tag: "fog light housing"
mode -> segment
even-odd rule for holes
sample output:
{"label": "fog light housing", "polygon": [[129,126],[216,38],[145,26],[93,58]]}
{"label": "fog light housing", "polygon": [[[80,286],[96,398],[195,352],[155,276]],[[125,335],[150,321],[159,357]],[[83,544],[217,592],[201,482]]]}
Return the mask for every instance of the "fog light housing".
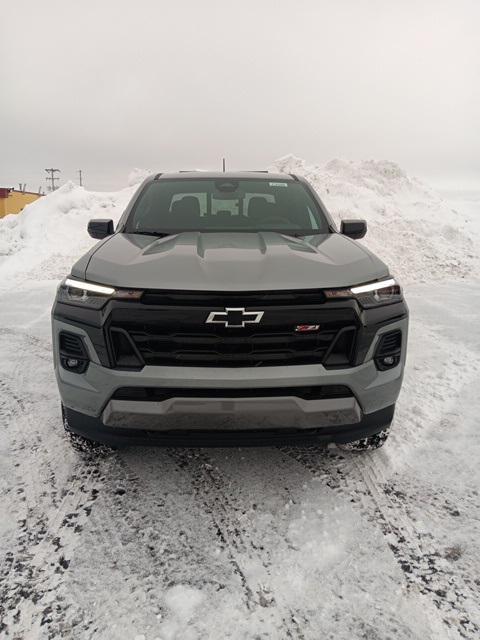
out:
{"label": "fog light housing", "polygon": [[88,367],[89,363],[89,357],[81,336],[71,333],[62,331],[59,335],[60,362],[62,367],[68,371],[78,373],[84,373]]}
{"label": "fog light housing", "polygon": [[378,345],[376,349],[374,359],[377,369],[384,371],[393,368],[399,364],[401,355],[402,338],[402,334],[400,330],[396,330],[383,334],[380,338]]}
{"label": "fog light housing", "polygon": [[392,368],[398,364],[399,360],[399,356],[387,356],[380,359],[379,358],[380,363],[384,369]]}

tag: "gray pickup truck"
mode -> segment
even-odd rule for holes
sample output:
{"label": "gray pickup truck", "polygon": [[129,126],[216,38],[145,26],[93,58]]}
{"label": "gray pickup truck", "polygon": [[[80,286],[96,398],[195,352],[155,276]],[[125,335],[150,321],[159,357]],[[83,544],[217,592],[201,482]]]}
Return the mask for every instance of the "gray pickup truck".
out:
{"label": "gray pickup truck", "polygon": [[292,175],[261,172],[216,173],[184,172],[152,175],[141,184],[117,225],[106,219],[89,221],[89,234],[100,241],[74,265],[69,276],[60,283],[52,312],[54,360],[66,431],[77,445],[90,447],[138,444],[195,445],[252,445],[335,442],[342,447],[358,450],[379,448],[387,438],[403,376],[407,343],[408,311],[400,287],[383,262],[355,240],[366,235],[365,220],[344,220],[339,231],[321,200],[305,179]]}

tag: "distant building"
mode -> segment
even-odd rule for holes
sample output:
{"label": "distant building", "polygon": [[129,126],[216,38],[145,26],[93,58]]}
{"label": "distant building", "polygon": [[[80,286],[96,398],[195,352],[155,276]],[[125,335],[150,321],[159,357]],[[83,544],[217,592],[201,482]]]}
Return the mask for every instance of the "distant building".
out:
{"label": "distant building", "polygon": [[1,218],[9,214],[16,214],[22,211],[25,206],[40,198],[42,194],[9,188],[4,188],[0,187],[0,218]]}

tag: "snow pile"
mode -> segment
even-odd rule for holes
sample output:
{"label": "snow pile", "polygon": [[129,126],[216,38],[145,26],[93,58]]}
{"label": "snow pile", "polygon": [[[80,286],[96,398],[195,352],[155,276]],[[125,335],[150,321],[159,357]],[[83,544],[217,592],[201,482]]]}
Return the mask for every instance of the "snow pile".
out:
{"label": "snow pile", "polygon": [[[393,272],[405,283],[452,277],[464,277],[478,269],[479,259],[474,237],[480,233],[479,224],[472,216],[459,213],[433,190],[418,180],[410,177],[395,163],[386,161],[354,161],[333,160],[322,166],[308,165],[302,160],[290,154],[278,160],[271,166],[273,170],[305,176],[317,191],[339,225],[341,218],[366,218],[368,225],[368,234],[362,242],[387,263]],[[474,221],[477,228],[472,230]]]}
{"label": "snow pile", "polygon": [[134,186],[114,193],[88,191],[69,181],[59,189],[29,205],[19,215],[9,215],[0,220],[0,272],[8,276],[33,268],[46,261],[63,256],[70,258],[72,263],[95,242],[87,233],[87,223],[92,218],[111,218],[117,221],[134,192]]}
{"label": "snow pile", "polygon": [[137,186],[150,175],[155,172],[150,170],[138,168],[135,168],[129,173],[127,182],[129,187],[133,186]]}

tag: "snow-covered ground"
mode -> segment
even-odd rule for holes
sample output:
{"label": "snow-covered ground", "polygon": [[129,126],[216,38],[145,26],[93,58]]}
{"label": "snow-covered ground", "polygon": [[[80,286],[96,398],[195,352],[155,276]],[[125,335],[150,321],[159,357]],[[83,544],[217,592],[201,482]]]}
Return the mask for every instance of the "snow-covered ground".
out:
{"label": "snow-covered ground", "polygon": [[275,167],[307,175],[336,217],[366,217],[370,228],[364,242],[388,262],[404,283],[411,312],[410,355],[392,435],[384,450],[364,455],[345,454],[335,448],[131,449],[98,459],[74,453],[63,434],[50,351],[49,313],[57,282],[92,241],[84,230],[90,217],[119,217],[135,186],[116,193],[91,193],[70,183],[0,224],[0,637],[18,640],[70,638],[112,640],[274,639],[334,640],[473,639],[480,638],[480,514],[479,485],[480,281],[479,276],[480,200],[472,196],[452,204],[390,163],[333,161],[322,167],[311,167],[295,157],[278,160]]}

